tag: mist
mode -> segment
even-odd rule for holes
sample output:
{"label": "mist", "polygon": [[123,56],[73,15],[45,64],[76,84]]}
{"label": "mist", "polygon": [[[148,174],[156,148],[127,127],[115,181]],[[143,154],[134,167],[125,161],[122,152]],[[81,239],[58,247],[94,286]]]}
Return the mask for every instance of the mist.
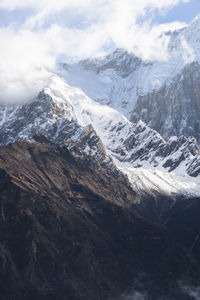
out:
{"label": "mist", "polygon": [[[169,40],[167,36],[160,34],[164,31],[177,29],[186,25],[178,22],[153,26],[151,20],[155,14],[163,14],[176,5],[182,2],[188,2],[185,0],[134,0],[116,1],[109,0],[109,1],[100,0],[96,1],[86,0],[66,1],[60,0],[56,1],[36,0],[37,1],[27,0],[20,1],[12,0],[0,1],[0,10],[10,18],[10,22],[6,24],[0,24],[0,39],[1,43],[0,54],[0,88],[1,92],[0,97],[0,102],[20,102],[34,98],[45,85],[48,85],[51,75],[55,70],[57,62],[61,60],[69,63],[90,57],[96,57],[104,55],[118,48],[123,48],[145,60],[168,60],[168,53],[167,49]],[[19,10],[21,13],[21,18],[14,17],[19,15]]]}

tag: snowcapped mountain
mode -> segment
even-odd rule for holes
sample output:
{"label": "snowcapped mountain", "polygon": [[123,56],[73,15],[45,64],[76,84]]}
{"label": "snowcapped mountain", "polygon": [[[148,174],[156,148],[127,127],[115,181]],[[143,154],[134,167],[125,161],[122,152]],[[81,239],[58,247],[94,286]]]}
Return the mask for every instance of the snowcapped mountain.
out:
{"label": "snowcapped mountain", "polygon": [[166,138],[175,135],[195,136],[199,142],[200,140],[200,63],[195,62],[185,66],[181,73],[174,77],[169,85],[165,85],[160,89],[143,96],[139,96],[133,113],[131,117],[132,122],[137,122],[140,118],[151,127],[160,132],[163,137]]}
{"label": "snowcapped mountain", "polygon": [[97,162],[105,167],[108,172],[127,175],[130,182],[134,189],[140,193],[148,193],[153,194],[157,193],[174,194],[184,193],[200,194],[198,186],[200,169],[200,150],[195,138],[173,137],[167,142],[155,131],[149,128],[146,124],[141,121],[134,123],[130,122],[124,115],[106,105],[100,104],[94,101],[78,88],[72,87],[59,77],[55,75],[52,75],[51,83],[32,101],[22,105],[0,106],[1,113],[0,142],[4,145],[19,139],[31,138],[34,134],[39,133],[43,134],[53,141],[59,143],[66,141],[66,145],[77,155],[83,159],[87,157],[93,157]]}
{"label": "snowcapped mountain", "polygon": [[200,92],[199,88],[200,78],[200,16],[197,16],[192,23],[180,30],[166,33],[165,34],[169,40],[168,49],[168,59],[157,61],[143,61],[122,49],[118,49],[113,53],[105,57],[97,59],[88,59],[72,65],[62,64],[58,72],[69,84],[80,88],[91,98],[99,103],[108,105],[122,113],[130,120],[134,122],[141,120],[161,134],[166,139],[173,135],[179,136],[183,135],[190,136],[195,136],[200,143],[200,122],[199,124],[200,114],[199,110],[200,104]]}
{"label": "snowcapped mountain", "polygon": [[164,61],[143,61],[122,49],[118,49],[113,53],[102,58],[85,60],[73,65],[60,64],[56,74],[49,75],[51,78],[36,99],[19,105],[0,105],[0,145],[5,145],[16,140],[30,138],[39,132],[58,144],[65,142],[68,148],[83,159],[92,158],[114,175],[122,175],[128,178],[133,188],[139,193],[157,194],[157,193],[174,195],[181,194],[190,194],[199,195],[200,151],[198,144],[200,140],[200,51],[200,17],[197,17],[191,24],[181,30],[164,34],[169,38],[169,52],[168,59]]}

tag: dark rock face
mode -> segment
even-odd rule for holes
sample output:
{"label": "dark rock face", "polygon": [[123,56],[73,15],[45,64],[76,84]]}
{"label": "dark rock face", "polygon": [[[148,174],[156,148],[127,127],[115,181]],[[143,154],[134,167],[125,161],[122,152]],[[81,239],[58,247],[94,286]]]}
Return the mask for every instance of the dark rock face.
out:
{"label": "dark rock face", "polygon": [[[196,265],[200,265],[200,221],[199,217],[200,209],[200,198],[196,197],[197,198],[186,198],[180,197],[163,215],[160,221],[160,225],[167,231],[169,235],[173,237],[181,246],[185,248]],[[197,276],[198,289],[194,288],[193,286],[183,282],[182,285],[189,295],[193,294],[193,299],[199,299],[200,294],[199,285],[199,277]]]}
{"label": "dark rock face", "polygon": [[158,131],[164,138],[168,138],[171,136],[179,136],[183,135],[187,136],[193,136],[197,138],[198,142],[200,142],[200,73],[200,66],[197,61],[186,66],[180,74],[175,77],[169,85],[166,85],[159,90],[156,90],[144,96],[139,96],[138,100],[131,119],[134,122],[140,119],[147,123],[152,128]]}
{"label": "dark rock face", "polygon": [[196,261],[196,263],[200,263],[200,221],[199,217],[200,207],[200,198],[186,199],[180,198],[177,202],[172,205],[170,209],[166,211],[164,215],[162,216],[161,223],[164,228],[166,228],[170,235],[173,232],[174,237],[188,250],[190,254]]}
{"label": "dark rock face", "polygon": [[[91,70],[98,74],[108,69],[114,69],[118,75],[124,78],[125,78],[140,67],[142,66],[140,65],[145,65],[140,58],[130,54],[126,51],[123,49],[118,48],[111,54],[101,59],[93,60],[90,59],[81,61],[80,63],[84,69],[89,70]],[[68,66],[62,65],[66,68]]]}
{"label": "dark rock face", "polygon": [[198,264],[194,264],[183,247],[178,246],[166,230],[145,219],[135,205],[138,197],[125,182],[115,176],[111,177],[104,169],[93,161],[81,160],[70,154],[65,145],[59,146],[49,142],[45,137],[39,135],[30,141],[21,141],[0,148],[0,292],[0,299],[5,300],[65,299],[76,300],[96,299],[100,300],[112,298],[117,300],[120,295],[132,290],[139,274],[146,274],[144,282],[149,294],[149,299],[157,299],[161,296],[166,296],[170,299],[191,299],[178,289],[177,280],[189,278],[192,280],[199,276]]}

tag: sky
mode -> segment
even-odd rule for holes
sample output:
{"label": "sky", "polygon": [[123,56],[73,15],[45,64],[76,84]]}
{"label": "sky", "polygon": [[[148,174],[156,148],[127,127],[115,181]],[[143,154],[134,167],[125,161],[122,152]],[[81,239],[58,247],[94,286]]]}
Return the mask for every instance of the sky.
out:
{"label": "sky", "polygon": [[200,11],[200,0],[85,0],[0,0],[0,82],[1,96],[5,99],[10,99],[26,97],[33,94],[43,86],[48,76],[47,70],[54,70],[57,61],[71,62],[90,57],[104,55],[112,51],[116,48],[124,48],[146,60],[159,60],[166,59],[168,53],[162,50],[167,49],[168,37],[161,37],[161,32],[182,28],[194,18]]}
{"label": "sky", "polygon": [[178,5],[177,5],[170,10],[169,10],[167,14],[163,16],[157,16],[156,21],[159,23],[171,22],[176,21],[184,22],[188,23],[192,21],[200,12],[200,0],[191,0],[191,1],[183,3],[181,3]]}
{"label": "sky", "polygon": [[[155,17],[153,21],[156,23],[164,23],[177,21],[189,23],[200,12],[200,1],[198,0],[190,0],[192,1],[181,2],[173,7],[173,6],[168,8],[170,9],[160,14],[158,13]],[[29,7],[25,5],[23,6],[16,6],[15,9],[5,9],[6,5],[1,5],[0,6],[0,26],[4,26],[8,25],[12,22],[18,22],[23,23],[26,18],[30,16],[34,13],[34,7]],[[80,20],[75,19],[71,21],[75,26],[79,26],[79,22]],[[62,16],[62,12],[59,17],[60,19],[65,19],[65,14]],[[8,5],[7,5],[7,7],[12,7]],[[28,1],[23,1],[26,2],[30,2]],[[64,20],[63,21],[65,24]]]}

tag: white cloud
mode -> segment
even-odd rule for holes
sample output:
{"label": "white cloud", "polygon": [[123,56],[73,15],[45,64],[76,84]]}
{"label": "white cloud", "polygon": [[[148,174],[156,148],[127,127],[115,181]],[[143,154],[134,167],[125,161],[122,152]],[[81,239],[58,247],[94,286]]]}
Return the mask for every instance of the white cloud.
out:
{"label": "white cloud", "polygon": [[[0,52],[0,80],[1,98],[8,99],[20,99],[27,96],[32,97],[37,93],[44,83],[47,74],[40,70],[42,67],[52,70],[59,56],[65,56],[69,59],[79,59],[102,54],[109,44],[129,50],[146,59],[161,59],[160,54],[162,52],[162,59],[167,59],[167,50],[164,56],[163,49],[167,49],[167,45],[168,41],[167,37],[160,38],[161,33],[164,30],[174,29],[184,25],[178,22],[172,24],[156,25],[152,26],[151,22],[151,18],[156,11],[163,14],[169,9],[182,2],[188,2],[188,0],[79,0],[0,0],[0,8],[8,12],[23,9],[29,9],[29,13],[24,23],[20,25],[10,24],[9,26],[0,28],[0,39],[1,43]],[[68,20],[77,20],[72,24],[68,24]],[[138,20],[141,16],[143,21],[138,24]],[[60,23],[61,14],[64,21]]]}
{"label": "white cloud", "polygon": [[45,42],[42,42],[42,36],[30,31],[24,30],[19,31],[16,33],[12,28],[5,28],[0,30],[0,36],[1,44],[0,55],[1,59],[0,64],[0,79],[1,101],[11,101],[16,100],[20,101],[33,96],[43,87],[44,83],[49,76],[46,71],[42,68],[43,64],[46,68],[53,69],[55,62],[53,55],[49,54],[48,44],[45,45]]}

